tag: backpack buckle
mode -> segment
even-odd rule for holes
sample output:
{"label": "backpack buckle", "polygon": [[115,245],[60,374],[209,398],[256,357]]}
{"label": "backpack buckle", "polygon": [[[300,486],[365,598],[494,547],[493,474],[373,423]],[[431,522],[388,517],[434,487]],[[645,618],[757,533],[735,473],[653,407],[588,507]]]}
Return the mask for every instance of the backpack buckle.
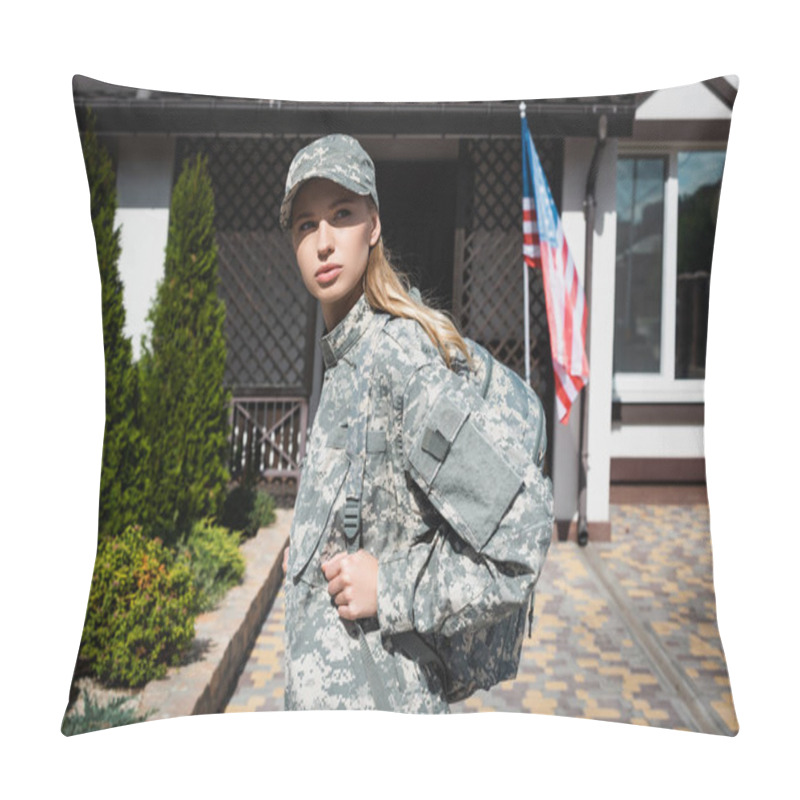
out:
{"label": "backpack buckle", "polygon": [[344,509],[344,532],[348,545],[351,545],[357,538],[360,528],[360,497],[347,497]]}

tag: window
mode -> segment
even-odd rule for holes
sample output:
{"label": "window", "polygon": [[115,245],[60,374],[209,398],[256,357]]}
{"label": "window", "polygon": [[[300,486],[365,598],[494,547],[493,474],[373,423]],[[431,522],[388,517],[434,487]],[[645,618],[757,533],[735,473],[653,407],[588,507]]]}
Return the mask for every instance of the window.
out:
{"label": "window", "polygon": [[696,402],[702,400],[712,251],[725,153],[721,150],[660,150],[619,155],[617,167],[617,231],[615,297],[614,398],[623,402]]}

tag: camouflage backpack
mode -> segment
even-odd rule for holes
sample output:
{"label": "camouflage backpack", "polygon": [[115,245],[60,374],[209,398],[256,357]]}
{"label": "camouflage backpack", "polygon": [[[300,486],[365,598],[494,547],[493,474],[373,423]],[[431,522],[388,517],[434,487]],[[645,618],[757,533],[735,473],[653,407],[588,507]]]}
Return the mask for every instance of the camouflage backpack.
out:
{"label": "camouflage backpack", "polygon": [[[530,636],[533,617],[533,589],[527,603],[493,624],[447,637],[439,635],[422,635],[412,631],[392,636],[393,645],[423,665],[432,665],[443,679],[447,701],[451,703],[464,699],[479,689],[488,689],[499,682],[516,678],[527,616]],[[473,357],[474,366],[471,370],[464,364],[456,373],[474,383],[487,405],[487,413],[501,421],[510,438],[522,443],[538,469],[542,468],[546,446],[545,417],[541,402],[536,394],[517,374],[495,359],[478,343],[465,339]],[[360,507],[366,450],[366,420],[357,420],[349,428],[348,452],[352,461],[346,481],[346,501],[344,517],[345,537],[350,551],[357,550],[360,527]],[[367,675],[378,708],[389,708],[388,697],[368,649],[365,645],[363,651]],[[373,346],[361,366],[355,387],[356,397],[371,393]],[[496,388],[499,383],[503,384],[502,394]]]}
{"label": "camouflage backpack", "polygon": [[[515,678],[518,670],[527,612],[529,636],[532,628],[534,604],[534,593],[532,590],[527,607],[521,607],[493,625],[448,637],[434,636],[431,649],[435,652],[446,677],[446,694],[448,702],[456,702],[469,696],[479,689],[487,689],[499,682]],[[479,360],[479,371],[467,373],[467,379],[480,380],[479,391],[494,412],[502,415],[510,429],[517,429],[522,440],[534,443],[532,450],[537,467],[542,468],[546,446],[545,418],[541,402],[533,390],[514,372],[491,356],[483,347],[467,339],[474,359]],[[510,401],[506,394],[500,404],[493,395],[493,378],[502,371],[514,385],[514,396]]]}

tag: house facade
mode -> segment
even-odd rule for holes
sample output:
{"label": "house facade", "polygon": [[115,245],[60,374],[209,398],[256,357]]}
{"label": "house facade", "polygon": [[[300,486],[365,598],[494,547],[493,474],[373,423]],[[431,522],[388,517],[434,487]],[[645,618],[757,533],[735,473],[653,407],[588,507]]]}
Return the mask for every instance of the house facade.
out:
{"label": "house facade", "polygon": [[[226,381],[234,394],[232,462],[236,470],[248,457],[267,478],[295,477],[319,395],[324,370],[317,341],[324,332],[321,315],[299,279],[290,245],[277,223],[284,179],[292,156],[302,145],[325,133],[346,132],[356,136],[375,160],[386,245],[398,264],[428,298],[451,313],[462,330],[524,376],[524,310],[522,305],[521,150],[518,102],[350,104],[289,103],[149,92],[76,78],[74,86],[79,128],[90,106],[97,117],[96,129],[116,165],[127,325],[137,353],[147,313],[163,270],[171,188],[186,157],[206,155],[215,193],[222,296],[226,301],[228,350]],[[541,277],[534,271],[530,286],[531,381],[548,410],[548,469],[553,479],[560,534],[574,537],[582,488],[590,538],[609,538],[609,496],[614,482],[703,483],[703,380],[713,231],[732,105],[736,92],[734,78],[646,94],[526,102],[528,121],[589,299],[589,380],[586,417],[577,403],[566,426],[555,422],[550,350]],[[592,235],[587,236],[588,208],[593,214]]]}

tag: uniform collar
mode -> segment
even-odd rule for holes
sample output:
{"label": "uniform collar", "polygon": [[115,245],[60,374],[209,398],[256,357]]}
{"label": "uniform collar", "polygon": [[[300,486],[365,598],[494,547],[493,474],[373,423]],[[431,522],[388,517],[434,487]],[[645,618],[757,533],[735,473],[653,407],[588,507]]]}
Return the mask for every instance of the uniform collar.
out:
{"label": "uniform collar", "polygon": [[342,321],[331,331],[321,338],[321,345],[323,358],[326,368],[334,367],[362,337],[367,331],[374,320],[375,314],[363,293]]}

